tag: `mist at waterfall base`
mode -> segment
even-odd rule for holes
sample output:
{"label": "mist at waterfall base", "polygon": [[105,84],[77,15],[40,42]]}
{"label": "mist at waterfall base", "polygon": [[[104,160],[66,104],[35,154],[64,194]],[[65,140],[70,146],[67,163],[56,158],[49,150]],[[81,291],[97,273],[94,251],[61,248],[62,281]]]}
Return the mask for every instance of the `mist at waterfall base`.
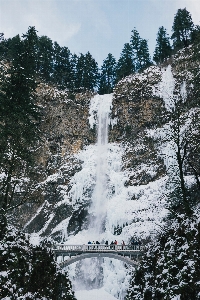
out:
{"label": "mist at waterfall base", "polygon": [[75,294],[77,300],[88,300],[92,299],[99,300],[116,300],[116,298],[107,292],[102,288],[101,289],[85,290],[76,291]]}

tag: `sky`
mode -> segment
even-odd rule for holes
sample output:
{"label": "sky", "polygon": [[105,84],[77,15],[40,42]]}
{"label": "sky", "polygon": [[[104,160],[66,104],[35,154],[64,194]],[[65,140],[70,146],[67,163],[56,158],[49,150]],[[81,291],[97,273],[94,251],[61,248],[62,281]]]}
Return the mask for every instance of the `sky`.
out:
{"label": "sky", "polygon": [[138,31],[141,38],[147,39],[151,56],[152,56],[156,43],[156,37],[159,27],[163,26],[167,29],[167,33],[171,36],[174,16],[179,8],[185,8],[191,13],[193,21],[195,25],[200,25],[200,0],[0,0],[0,32],[4,33],[5,38],[9,38],[18,34],[21,35],[27,32],[29,26],[35,26],[39,36],[45,35],[52,39],[52,42],[57,41],[60,46],[65,46],[69,48],[71,52],[77,54],[90,52],[100,66],[109,53],[112,53],[114,57],[118,60],[124,44],[130,41],[131,31],[135,27]]}

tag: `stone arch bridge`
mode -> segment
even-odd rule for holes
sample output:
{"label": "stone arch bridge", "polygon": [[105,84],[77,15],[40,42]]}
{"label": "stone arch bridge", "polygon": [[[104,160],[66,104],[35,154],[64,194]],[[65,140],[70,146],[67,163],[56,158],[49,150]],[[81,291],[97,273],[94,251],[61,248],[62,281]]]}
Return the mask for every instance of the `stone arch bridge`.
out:
{"label": "stone arch bridge", "polygon": [[92,244],[84,245],[75,245],[55,244],[52,248],[56,262],[59,259],[60,266],[63,267],[67,266],[73,263],[86,258],[99,257],[107,257],[120,260],[127,264],[137,267],[140,259],[144,251],[144,246],[140,245],[123,245],[125,246],[119,245]]}

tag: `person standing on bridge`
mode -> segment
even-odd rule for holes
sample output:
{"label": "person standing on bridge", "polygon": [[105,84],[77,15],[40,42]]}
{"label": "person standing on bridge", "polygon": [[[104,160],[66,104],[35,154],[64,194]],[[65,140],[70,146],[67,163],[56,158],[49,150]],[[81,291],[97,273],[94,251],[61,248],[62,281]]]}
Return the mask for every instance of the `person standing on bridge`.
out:
{"label": "person standing on bridge", "polygon": [[[95,242],[93,240],[92,244],[95,245]],[[93,251],[95,248],[95,246],[93,246]]]}
{"label": "person standing on bridge", "polygon": [[123,239],[122,241],[122,250],[126,249],[125,248],[125,243]]}
{"label": "person standing on bridge", "polygon": [[[98,241],[96,241],[96,244],[99,245],[101,243]],[[98,250],[98,245],[97,248]]]}
{"label": "person standing on bridge", "polygon": [[89,245],[92,244],[90,240],[89,239],[88,245],[88,249],[89,251],[90,247]]}
{"label": "person standing on bridge", "polygon": [[113,240],[110,245],[110,249],[113,249],[114,245],[114,244]]}
{"label": "person standing on bridge", "polygon": [[114,247],[115,251],[117,249],[117,245],[118,243],[116,239],[114,242]]}

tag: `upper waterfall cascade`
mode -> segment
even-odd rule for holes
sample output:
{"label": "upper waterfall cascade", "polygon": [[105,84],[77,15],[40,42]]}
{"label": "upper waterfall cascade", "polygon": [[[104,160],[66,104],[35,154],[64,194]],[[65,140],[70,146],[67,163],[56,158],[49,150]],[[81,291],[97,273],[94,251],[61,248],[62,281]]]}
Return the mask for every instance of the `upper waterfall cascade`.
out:
{"label": "upper waterfall cascade", "polygon": [[[143,237],[149,236],[155,227],[155,215],[158,225],[166,213],[164,204],[158,207],[158,199],[162,197],[163,192],[165,189],[165,177],[161,178],[156,181],[152,181],[145,186],[141,185],[126,185],[134,169],[129,171],[123,168],[123,156],[126,155],[126,148],[124,148],[129,146],[121,143],[108,143],[108,133],[109,125],[113,126],[113,121],[110,116],[112,107],[112,93],[105,95],[95,95],[91,100],[89,114],[89,121],[91,129],[95,129],[97,133],[97,140],[95,144],[90,144],[76,154],[75,155],[82,165],[82,169],[71,178],[69,185],[71,188],[68,196],[72,202],[73,206],[78,210],[82,207],[88,207],[89,223],[83,225],[80,231],[74,235],[68,235],[65,229],[63,231],[63,241],[68,244],[85,243],[89,240],[101,242],[107,240],[110,242],[117,238],[120,243],[123,239],[127,243],[133,235]],[[146,173],[151,175],[154,174],[154,169],[147,166]],[[138,144],[135,149],[131,149],[132,152],[137,151],[143,146]],[[135,169],[139,173],[145,169],[144,163],[140,169]],[[139,221],[134,222],[135,218]]]}
{"label": "upper waterfall cascade", "polygon": [[90,227],[94,229],[97,235],[103,231],[103,222],[105,222],[106,214],[106,202],[108,190],[107,185],[108,159],[107,161],[108,153],[108,126],[110,122],[109,116],[112,103],[112,95],[107,95],[101,96],[99,95],[94,98],[94,102],[97,101],[96,106],[97,104],[97,124],[98,132],[97,136],[96,155],[96,184],[92,196],[92,203],[90,211],[94,216],[94,220],[90,222]]}

